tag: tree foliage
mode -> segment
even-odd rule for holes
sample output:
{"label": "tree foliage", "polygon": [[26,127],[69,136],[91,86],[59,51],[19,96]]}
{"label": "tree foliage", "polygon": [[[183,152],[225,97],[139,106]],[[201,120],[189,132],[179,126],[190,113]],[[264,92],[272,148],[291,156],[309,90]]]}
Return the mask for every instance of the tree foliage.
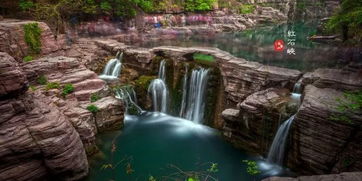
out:
{"label": "tree foliage", "polygon": [[215,0],[185,0],[185,10],[188,11],[208,11],[213,9],[213,2],[214,4]]}
{"label": "tree foliage", "polygon": [[351,37],[353,37],[360,40],[362,39],[362,1],[360,0],[343,0],[340,8],[336,15],[332,16],[330,20],[327,23],[327,29],[330,31],[335,31],[333,32],[339,31],[342,33],[344,41],[350,38]]}

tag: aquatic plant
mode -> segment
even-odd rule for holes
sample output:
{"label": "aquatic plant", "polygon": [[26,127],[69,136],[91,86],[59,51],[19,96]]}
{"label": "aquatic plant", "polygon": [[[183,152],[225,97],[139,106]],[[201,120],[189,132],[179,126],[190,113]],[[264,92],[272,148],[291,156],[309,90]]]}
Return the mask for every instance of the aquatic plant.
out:
{"label": "aquatic plant", "polygon": [[87,106],[87,110],[94,114],[99,111],[99,108],[95,105],[92,104]]}
{"label": "aquatic plant", "polygon": [[24,30],[24,37],[25,41],[28,46],[30,50],[30,53],[35,54],[39,54],[41,50],[41,43],[40,38],[41,34],[41,30],[38,25],[38,23],[28,23],[23,26]]}
{"label": "aquatic plant", "polygon": [[63,98],[64,97],[69,94],[73,92],[74,90],[74,88],[72,84],[66,84],[63,86],[62,93]]}
{"label": "aquatic plant", "polygon": [[252,175],[256,175],[261,173],[257,164],[256,161],[246,160],[241,161],[247,165],[247,166],[246,170],[248,174]]}
{"label": "aquatic plant", "polygon": [[25,56],[23,59],[24,62],[29,62],[33,60],[33,57],[28,55],[29,56]]}
{"label": "aquatic plant", "polygon": [[43,85],[45,85],[48,81],[47,82],[47,77],[44,75],[40,75],[36,80],[38,84]]}

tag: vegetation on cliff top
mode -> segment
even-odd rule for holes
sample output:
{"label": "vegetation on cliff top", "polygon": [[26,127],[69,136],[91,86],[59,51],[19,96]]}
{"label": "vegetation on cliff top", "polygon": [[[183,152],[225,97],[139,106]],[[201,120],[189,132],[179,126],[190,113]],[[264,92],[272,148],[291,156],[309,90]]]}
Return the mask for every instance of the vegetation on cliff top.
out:
{"label": "vegetation on cliff top", "polygon": [[341,33],[344,41],[354,39],[355,43],[361,43],[362,37],[362,1],[360,0],[343,0],[341,4],[341,6],[337,14],[331,17],[327,24],[327,28],[329,31]]}

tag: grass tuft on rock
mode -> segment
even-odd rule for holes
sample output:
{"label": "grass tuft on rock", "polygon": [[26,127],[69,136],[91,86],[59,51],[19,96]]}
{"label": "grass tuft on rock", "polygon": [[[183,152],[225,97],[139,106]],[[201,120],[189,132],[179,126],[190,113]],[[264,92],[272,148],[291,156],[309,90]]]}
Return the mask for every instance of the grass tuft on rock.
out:
{"label": "grass tuft on rock", "polygon": [[94,114],[98,112],[99,110],[99,108],[95,105],[92,104],[87,106],[87,110]]}
{"label": "grass tuft on rock", "polygon": [[24,62],[29,62],[33,60],[33,57],[28,55],[29,56],[25,56],[23,59]]}
{"label": "grass tuft on rock", "polygon": [[46,85],[48,81],[47,82],[47,77],[44,75],[42,75],[38,77],[36,81],[37,81],[38,84],[42,85]]}
{"label": "grass tuft on rock", "polygon": [[74,88],[72,84],[65,84],[62,90],[62,96],[64,97],[69,94],[73,92],[74,90]]}

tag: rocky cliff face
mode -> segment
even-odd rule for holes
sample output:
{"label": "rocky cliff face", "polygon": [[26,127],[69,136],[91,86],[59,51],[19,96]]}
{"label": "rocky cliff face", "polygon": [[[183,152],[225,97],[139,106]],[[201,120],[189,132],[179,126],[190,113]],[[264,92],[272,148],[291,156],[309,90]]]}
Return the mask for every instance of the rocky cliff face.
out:
{"label": "rocky cliff face", "polygon": [[[1,57],[0,66],[0,73],[2,78],[9,78],[8,75],[14,75],[9,79],[2,79],[2,85],[0,105],[0,121],[0,180],[46,180],[51,177],[59,177],[65,180],[77,180],[85,176],[88,172],[88,165],[86,155],[79,135],[70,122],[68,118],[61,113],[50,99],[42,94],[26,91],[27,87],[27,80],[21,69],[13,58],[4,53],[0,53]],[[16,84],[13,84],[15,80]]]}
{"label": "rocky cliff face", "polygon": [[24,36],[24,30],[23,25],[30,23],[37,23],[42,32],[41,33],[40,42],[41,40],[41,55],[46,55],[50,53],[54,52],[60,49],[59,42],[56,41],[48,25],[42,22],[29,21],[9,20],[0,21],[0,52],[6,52],[13,57],[18,61],[21,62],[24,57],[30,54],[29,49],[25,41]]}
{"label": "rocky cliff face", "polygon": [[362,181],[362,172],[344,172],[346,173],[336,174],[323,175],[307,176],[301,176],[296,178],[284,177],[272,177],[265,179],[261,180],[264,181],[333,181]]}

